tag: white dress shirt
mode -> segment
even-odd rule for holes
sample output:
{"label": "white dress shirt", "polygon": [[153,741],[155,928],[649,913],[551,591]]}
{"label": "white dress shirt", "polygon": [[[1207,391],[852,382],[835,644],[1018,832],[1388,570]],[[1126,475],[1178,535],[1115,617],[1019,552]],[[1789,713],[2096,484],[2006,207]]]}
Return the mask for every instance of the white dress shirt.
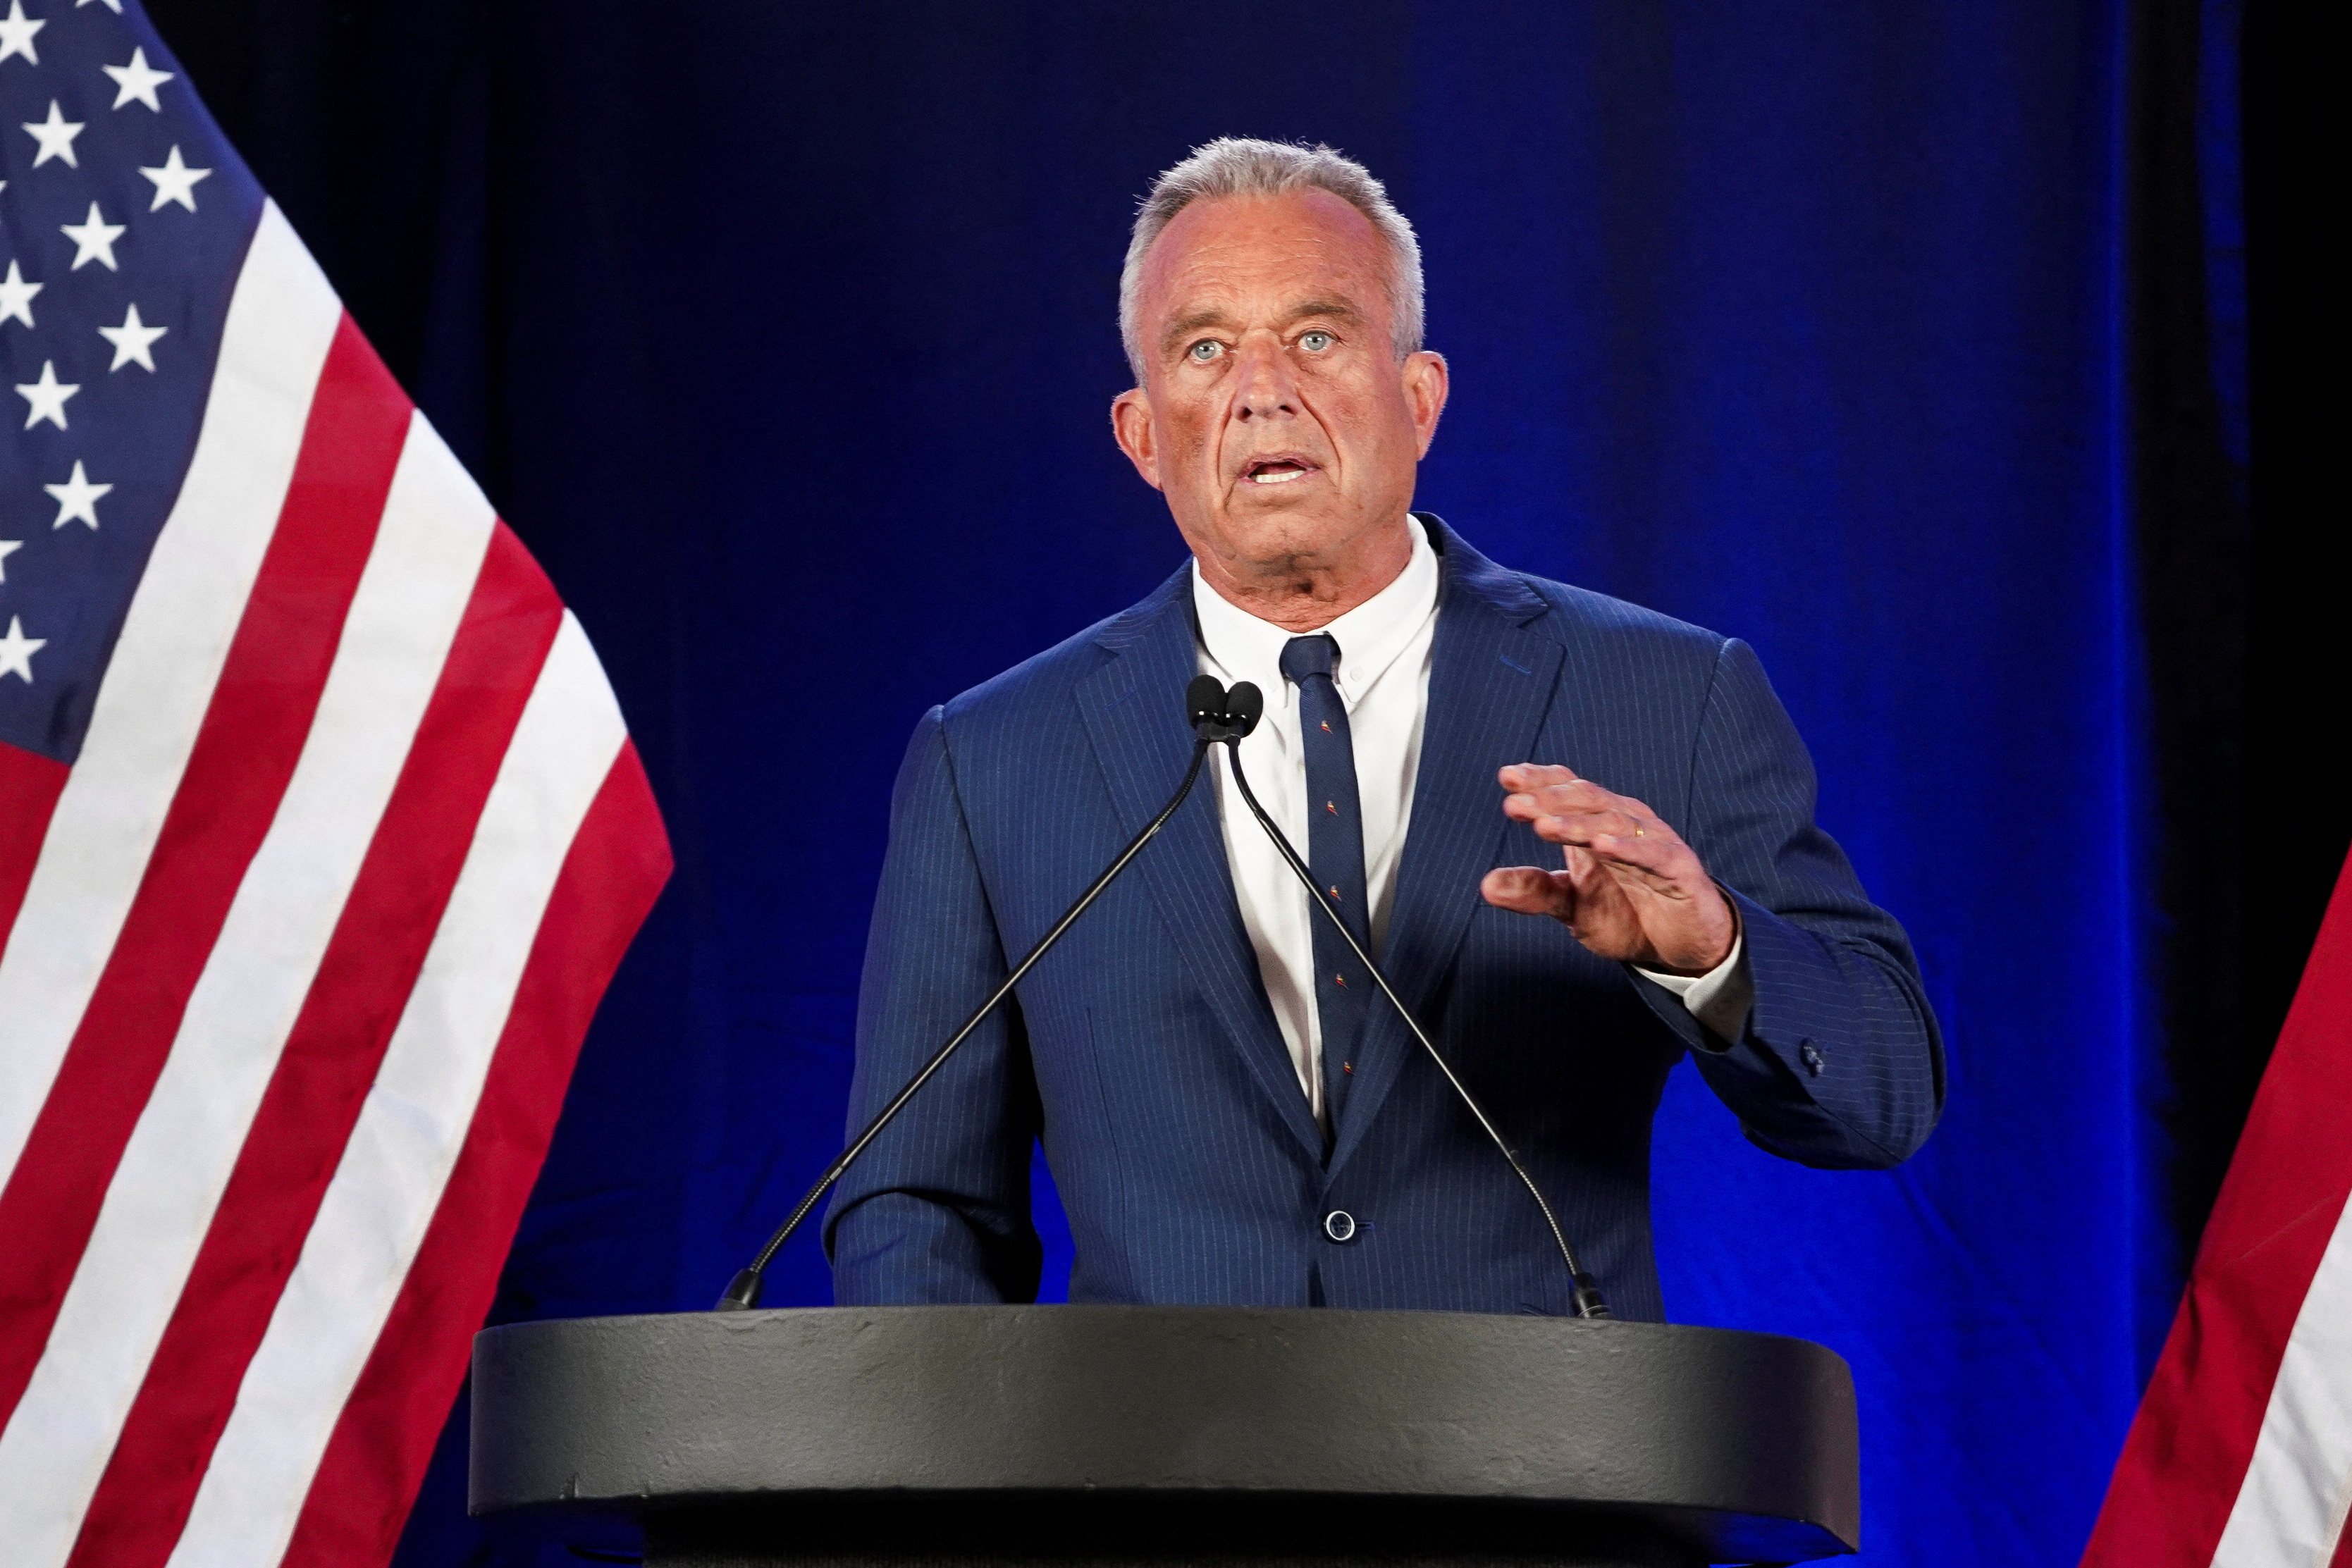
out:
{"label": "white dress shirt", "polygon": [[[1423,739],[1438,605],[1439,559],[1416,522],[1411,559],[1401,575],[1374,597],[1320,629],[1339,645],[1335,684],[1349,716],[1365,839],[1364,858],[1374,953],[1384,948]],[[1301,1084],[1319,1122],[1324,1120],[1319,1019],[1314,1003],[1312,930],[1309,899],[1246,808],[1224,768],[1214,776],[1223,839],[1241,915],[1259,961],[1263,982]],[[1241,745],[1242,763],[1262,804],[1304,855],[1309,811],[1297,689],[1281,673],[1279,657],[1295,633],[1238,608],[1205,583],[1195,562],[1192,578],[1202,671],[1226,684],[1252,681],[1265,696],[1265,716]],[[1641,972],[1677,994],[1693,1015],[1722,1039],[1742,1033],[1753,995],[1738,942],[1721,966],[1702,977]]]}

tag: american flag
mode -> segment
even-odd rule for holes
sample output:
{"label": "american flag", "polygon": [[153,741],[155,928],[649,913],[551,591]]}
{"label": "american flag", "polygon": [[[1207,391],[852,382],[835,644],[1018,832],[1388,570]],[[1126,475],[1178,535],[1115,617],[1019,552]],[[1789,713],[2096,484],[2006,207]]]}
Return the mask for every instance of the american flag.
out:
{"label": "american flag", "polygon": [[2187,1290],[2118,1462],[2082,1568],[2352,1568],[2352,860],[2347,860],[2195,1258]]}
{"label": "american flag", "polygon": [[0,1536],[7,1568],[383,1563],[455,1394],[594,1004],[670,867],[664,832],[610,688],[576,621],[352,325],[324,276],[223,138],[134,0],[7,0],[0,20]]}

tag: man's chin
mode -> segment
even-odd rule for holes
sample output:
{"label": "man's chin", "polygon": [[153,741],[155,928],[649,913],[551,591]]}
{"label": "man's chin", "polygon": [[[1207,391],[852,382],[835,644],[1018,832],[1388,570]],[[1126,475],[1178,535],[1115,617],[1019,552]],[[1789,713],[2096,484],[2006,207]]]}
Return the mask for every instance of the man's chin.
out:
{"label": "man's chin", "polygon": [[1279,485],[1265,485],[1244,479],[1226,491],[1222,510],[1236,534],[1274,533],[1308,538],[1342,538],[1353,528],[1358,509],[1327,475],[1318,472]]}
{"label": "man's chin", "polygon": [[1327,490],[1321,497],[1240,497],[1226,509],[1223,531],[1233,553],[1240,559],[1262,568],[1311,564],[1345,547],[1358,531],[1355,515]]}

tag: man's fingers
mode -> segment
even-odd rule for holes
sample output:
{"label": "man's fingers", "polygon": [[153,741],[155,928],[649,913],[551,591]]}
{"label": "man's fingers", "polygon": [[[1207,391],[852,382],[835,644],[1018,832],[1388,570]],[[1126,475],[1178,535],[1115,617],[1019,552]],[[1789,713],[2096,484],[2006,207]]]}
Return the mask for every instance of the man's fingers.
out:
{"label": "man's fingers", "polygon": [[[1605,873],[1636,882],[1660,893],[1674,894],[1706,880],[1705,869],[1685,844],[1655,821],[1600,814],[1591,816],[1544,820],[1536,824],[1538,836],[1561,844],[1571,863],[1580,857],[1595,870],[1576,876],[1577,884],[1590,895],[1594,874]],[[1631,825],[1644,829],[1639,835],[1631,831]]]}
{"label": "man's fingers", "polygon": [[1507,791],[1517,792],[1544,787],[1575,782],[1580,777],[1564,766],[1521,763],[1504,766],[1498,772],[1498,782]]}
{"label": "man's fingers", "polygon": [[1538,816],[1530,821],[1538,836],[1550,842],[1588,847],[1609,858],[1622,858],[1640,863],[1654,863],[1659,851],[1681,844],[1679,839],[1661,821],[1622,810],[1612,810]]}
{"label": "man's fingers", "polygon": [[1568,780],[1530,785],[1516,793],[1531,797],[1546,809],[1546,814],[1558,814],[1573,810],[1623,808],[1634,804],[1630,800],[1591,780],[1572,778]]}
{"label": "man's fingers", "polygon": [[1611,959],[1658,963],[1691,975],[1712,968],[1737,936],[1737,916],[1716,888],[1696,852],[1643,801],[1614,793],[1563,767],[1522,763],[1498,769],[1507,818],[1530,824],[1538,838],[1561,848],[1563,869],[1550,872],[1523,866],[1489,872],[1482,883],[1482,894],[1496,907],[1559,918],[1587,949]]}
{"label": "man's fingers", "polygon": [[1491,870],[1481,882],[1481,893],[1488,903],[1501,908],[1528,915],[1545,915],[1564,920],[1572,919],[1577,903],[1576,891],[1564,873],[1554,873],[1533,866]]}
{"label": "man's fingers", "polygon": [[1584,812],[1614,810],[1646,820],[1655,816],[1643,801],[1616,793],[1589,780],[1578,779],[1570,782],[1532,786],[1507,796],[1503,806],[1507,815],[1516,820],[1531,821],[1540,817],[1570,815]]}
{"label": "man's fingers", "polygon": [[1505,797],[1506,813],[1523,818],[1537,815],[1557,815],[1574,810],[1614,808],[1622,803],[1619,797],[1591,782],[1571,777],[1562,780],[1528,780]]}
{"label": "man's fingers", "polygon": [[1704,878],[1704,870],[1679,837],[1641,800],[1617,794],[1558,765],[1516,764],[1498,770],[1498,779],[1509,792],[1503,804],[1507,818],[1530,823],[1538,837],[1563,848],[1564,872],[1549,874],[1521,868],[1528,875],[1548,875],[1552,884],[1549,892],[1524,881],[1488,887],[1488,900],[1506,907],[1572,918],[1558,903],[1623,895],[1606,890],[1618,885],[1642,886],[1673,897],[1691,877]]}

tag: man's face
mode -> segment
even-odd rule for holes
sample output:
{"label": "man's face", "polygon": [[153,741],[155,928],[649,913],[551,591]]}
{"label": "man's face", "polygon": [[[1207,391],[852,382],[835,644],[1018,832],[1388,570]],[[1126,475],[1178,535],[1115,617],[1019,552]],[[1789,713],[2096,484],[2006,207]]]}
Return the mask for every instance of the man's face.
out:
{"label": "man's face", "polygon": [[1445,365],[1433,352],[1396,356],[1387,285],[1387,251],[1372,224],[1345,200],[1318,189],[1269,196],[1197,200],[1180,212],[1146,254],[1137,304],[1145,382],[1113,404],[1117,438],[1143,477],[1164,493],[1180,530],[1212,578],[1262,580],[1342,566],[1383,530],[1401,529],[1412,496],[1417,462],[1429,445],[1446,396]]}

